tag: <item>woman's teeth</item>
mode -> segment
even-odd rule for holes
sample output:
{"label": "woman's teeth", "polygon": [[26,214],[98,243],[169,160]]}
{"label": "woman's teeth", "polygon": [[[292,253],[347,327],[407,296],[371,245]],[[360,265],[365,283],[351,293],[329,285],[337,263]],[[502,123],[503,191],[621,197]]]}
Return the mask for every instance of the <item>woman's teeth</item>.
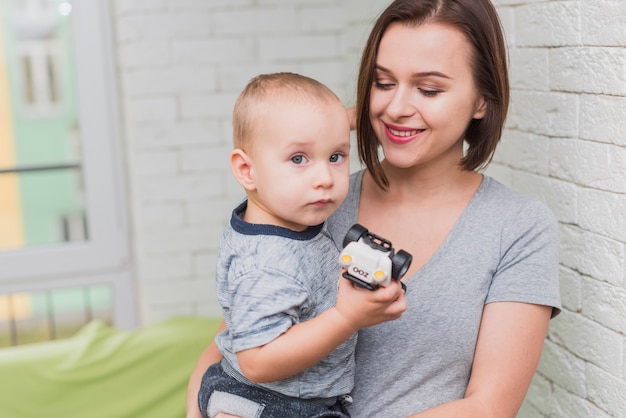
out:
{"label": "woman's teeth", "polygon": [[401,131],[390,128],[389,129],[389,130],[393,135],[401,137],[408,137],[414,135],[415,135],[420,131],[418,130],[410,130],[404,131],[406,130]]}

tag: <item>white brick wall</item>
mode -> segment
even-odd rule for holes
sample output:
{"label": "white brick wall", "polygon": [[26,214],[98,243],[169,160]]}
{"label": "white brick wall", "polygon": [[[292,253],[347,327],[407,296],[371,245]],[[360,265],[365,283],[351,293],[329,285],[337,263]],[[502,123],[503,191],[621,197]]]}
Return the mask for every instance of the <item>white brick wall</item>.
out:
{"label": "white brick wall", "polygon": [[561,277],[563,313],[552,322],[538,372],[519,416],[528,418],[551,417],[585,418],[590,417],[626,417],[626,122],[626,3],[622,0],[533,1],[527,0],[495,0],[507,33],[511,66],[512,98],[511,109],[502,143],[488,172],[522,192],[538,196],[552,208],[561,224]]}
{"label": "white brick wall", "polygon": [[[220,312],[212,289],[218,239],[234,205],[244,195],[231,176],[227,160],[230,149],[230,113],[236,96],[252,75],[273,71],[296,71],[312,76],[329,85],[347,104],[352,104],[359,56],[371,22],[389,0],[114,0],[115,55],[117,59],[133,229],[131,235],[142,324],[179,314],[216,315]],[[561,276],[564,311],[552,322],[542,361],[519,417],[626,417],[626,122],[626,3],[622,0],[495,0],[506,31],[511,63],[512,101],[505,135],[488,173],[516,189],[544,200],[560,219],[562,235]]]}

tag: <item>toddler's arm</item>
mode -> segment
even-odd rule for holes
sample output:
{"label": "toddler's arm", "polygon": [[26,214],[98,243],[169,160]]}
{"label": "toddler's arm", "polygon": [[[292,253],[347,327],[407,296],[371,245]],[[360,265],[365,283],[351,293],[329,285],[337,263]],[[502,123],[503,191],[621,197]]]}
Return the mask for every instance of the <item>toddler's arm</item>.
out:
{"label": "toddler's arm", "polygon": [[353,286],[352,283],[342,278],[339,283],[338,297],[336,305],[311,320],[295,325],[279,337],[267,344],[237,353],[238,362],[245,376],[253,382],[260,383],[280,380],[298,373],[316,364],[360,329],[383,322],[399,318],[406,308],[406,302],[399,282],[393,280],[389,286],[372,291]]}

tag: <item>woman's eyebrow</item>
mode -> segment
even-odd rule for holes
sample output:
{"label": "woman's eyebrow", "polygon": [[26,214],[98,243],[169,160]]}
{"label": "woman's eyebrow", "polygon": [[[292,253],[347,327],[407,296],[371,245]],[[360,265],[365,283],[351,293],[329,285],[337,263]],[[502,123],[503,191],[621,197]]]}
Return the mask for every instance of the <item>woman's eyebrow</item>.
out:
{"label": "woman's eyebrow", "polygon": [[[435,77],[438,77],[448,79],[452,79],[451,77],[445,74],[438,71],[426,71],[422,72],[415,73],[411,76],[414,78]],[[389,74],[391,74],[390,70],[378,64],[375,65],[376,70]]]}

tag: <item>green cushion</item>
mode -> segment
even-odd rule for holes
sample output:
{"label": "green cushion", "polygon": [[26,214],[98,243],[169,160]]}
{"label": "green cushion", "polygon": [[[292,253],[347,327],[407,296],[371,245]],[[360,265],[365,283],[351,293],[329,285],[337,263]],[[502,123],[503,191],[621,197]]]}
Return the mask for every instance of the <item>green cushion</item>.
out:
{"label": "green cushion", "polygon": [[202,351],[212,339],[221,320],[189,317],[178,317],[130,332],[113,329],[100,321],[91,321],[73,337],[68,339],[8,348],[0,350],[0,416],[4,418],[56,417],[71,418],[98,418],[185,417],[186,388],[189,376]]}

